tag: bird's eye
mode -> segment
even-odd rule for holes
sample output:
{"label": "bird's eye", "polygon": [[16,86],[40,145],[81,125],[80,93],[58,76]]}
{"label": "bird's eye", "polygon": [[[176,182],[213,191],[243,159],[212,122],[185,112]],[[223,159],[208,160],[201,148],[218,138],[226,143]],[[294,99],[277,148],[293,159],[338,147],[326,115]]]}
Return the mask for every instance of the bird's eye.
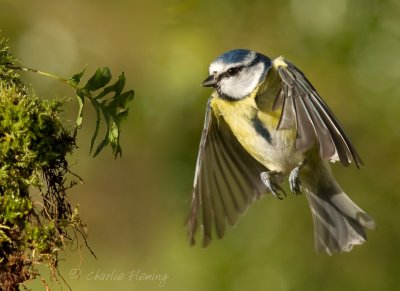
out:
{"label": "bird's eye", "polygon": [[236,75],[240,70],[242,68],[238,67],[234,67],[227,70],[227,75],[230,76]]}

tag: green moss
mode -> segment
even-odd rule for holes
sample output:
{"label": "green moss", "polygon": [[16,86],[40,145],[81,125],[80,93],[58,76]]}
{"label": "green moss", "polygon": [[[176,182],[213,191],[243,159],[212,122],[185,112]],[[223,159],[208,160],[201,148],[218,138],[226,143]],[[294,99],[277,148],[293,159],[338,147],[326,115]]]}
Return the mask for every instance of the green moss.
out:
{"label": "green moss", "polygon": [[10,224],[18,225],[22,225],[25,219],[30,213],[32,209],[32,203],[30,199],[26,197],[20,197],[18,196],[14,197],[11,195],[5,195],[0,197],[0,219],[3,225]]}
{"label": "green moss", "polygon": [[50,165],[58,158],[72,151],[74,145],[57,117],[60,106],[60,101],[52,101],[40,100],[38,97],[24,94],[15,85],[8,85],[0,81],[0,177],[1,181],[0,192],[11,191],[16,194],[26,186],[30,185],[37,186],[40,184],[39,179],[40,169]]}
{"label": "green moss", "polygon": [[14,70],[7,68],[8,63],[9,64],[13,64],[17,63],[17,59],[9,52],[9,48],[7,44],[7,40],[4,38],[0,36],[0,79],[2,83],[12,84],[17,86],[20,90],[24,88],[24,86],[18,75]]}
{"label": "green moss", "polygon": [[[85,237],[82,224],[77,209],[73,209],[67,198],[66,191],[72,184],[67,185],[68,163],[66,158],[75,148],[75,138],[73,133],[64,128],[59,116],[63,104],[60,100],[50,101],[41,99],[28,91],[15,72],[2,64],[17,62],[10,54],[4,40],[0,40],[0,289],[5,290],[18,288],[19,284],[38,275],[35,266],[41,263],[45,263],[52,268],[56,268],[57,264],[58,251],[73,242],[74,237],[69,234],[70,230],[74,229],[73,233],[81,233]],[[38,195],[32,196],[33,191]]]}
{"label": "green moss", "polygon": [[[67,179],[69,172],[67,157],[76,147],[75,138],[83,119],[82,114],[86,98],[92,104],[97,115],[96,127],[91,142],[91,150],[93,149],[102,121],[106,127],[106,134],[96,148],[94,156],[100,153],[105,146],[110,145],[115,157],[121,156],[122,150],[119,142],[122,122],[128,115],[128,104],[134,97],[133,89],[123,93],[125,78],[123,72],[115,83],[109,84],[112,78],[111,73],[107,67],[97,69],[84,85],[80,85],[84,70],[68,79],[19,65],[18,60],[12,56],[4,39],[0,39],[0,290],[17,290],[20,284],[39,275],[35,266],[45,263],[52,269],[51,273],[57,276],[58,255],[60,250],[75,243],[76,235],[81,235],[87,247],[85,227],[79,215],[77,208],[73,208],[69,202],[66,191],[77,183]],[[73,131],[66,129],[59,117],[64,102],[58,100],[50,101],[40,98],[28,90],[16,72],[16,70],[32,72],[58,80],[73,88],[79,104],[78,117]]]}

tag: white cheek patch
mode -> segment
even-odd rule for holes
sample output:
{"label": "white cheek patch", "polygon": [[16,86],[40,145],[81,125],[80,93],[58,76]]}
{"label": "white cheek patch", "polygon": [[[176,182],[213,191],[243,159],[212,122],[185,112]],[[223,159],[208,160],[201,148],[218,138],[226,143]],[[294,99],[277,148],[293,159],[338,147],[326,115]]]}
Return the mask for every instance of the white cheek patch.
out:
{"label": "white cheek patch", "polygon": [[220,92],[225,95],[235,99],[241,99],[249,95],[259,84],[260,80],[264,73],[265,69],[264,63],[260,62],[258,64],[248,68],[244,68],[238,75],[221,80],[220,85]]}

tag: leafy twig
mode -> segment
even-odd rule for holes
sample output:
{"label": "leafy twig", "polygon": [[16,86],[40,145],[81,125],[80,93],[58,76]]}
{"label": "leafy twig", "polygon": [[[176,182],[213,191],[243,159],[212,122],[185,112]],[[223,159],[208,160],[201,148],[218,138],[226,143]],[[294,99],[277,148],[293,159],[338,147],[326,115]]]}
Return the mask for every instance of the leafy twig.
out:
{"label": "leafy twig", "polygon": [[125,84],[125,77],[123,72],[114,84],[108,85],[112,78],[110,70],[106,67],[97,69],[84,86],[79,86],[82,78],[85,72],[85,68],[80,72],[67,79],[45,72],[30,68],[20,66],[16,66],[11,63],[2,64],[10,69],[23,71],[32,72],[52,78],[67,84],[74,89],[79,105],[78,115],[75,124],[74,136],[76,136],[78,129],[82,126],[84,105],[87,98],[93,106],[97,117],[95,130],[91,140],[90,153],[92,153],[100,128],[103,119],[106,126],[106,132],[104,138],[97,146],[94,152],[93,157],[97,156],[106,145],[110,144],[115,158],[121,156],[122,152],[119,139],[121,130],[121,123],[127,117],[129,109],[127,104],[134,98],[134,90],[123,92]]}

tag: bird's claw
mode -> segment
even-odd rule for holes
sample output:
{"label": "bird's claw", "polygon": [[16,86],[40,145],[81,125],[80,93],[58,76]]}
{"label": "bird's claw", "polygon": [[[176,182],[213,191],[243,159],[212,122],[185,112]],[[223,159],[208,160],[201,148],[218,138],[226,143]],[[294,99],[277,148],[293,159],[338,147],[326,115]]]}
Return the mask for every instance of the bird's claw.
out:
{"label": "bird's claw", "polygon": [[300,165],[292,170],[289,176],[289,185],[292,192],[293,193],[297,195],[301,194],[301,184],[300,177],[299,173],[302,165]]}
{"label": "bird's claw", "polygon": [[278,174],[278,173],[272,171],[270,172],[262,172],[260,175],[261,179],[264,184],[273,195],[280,200],[287,196],[286,193],[280,185],[274,180],[274,176]]}

